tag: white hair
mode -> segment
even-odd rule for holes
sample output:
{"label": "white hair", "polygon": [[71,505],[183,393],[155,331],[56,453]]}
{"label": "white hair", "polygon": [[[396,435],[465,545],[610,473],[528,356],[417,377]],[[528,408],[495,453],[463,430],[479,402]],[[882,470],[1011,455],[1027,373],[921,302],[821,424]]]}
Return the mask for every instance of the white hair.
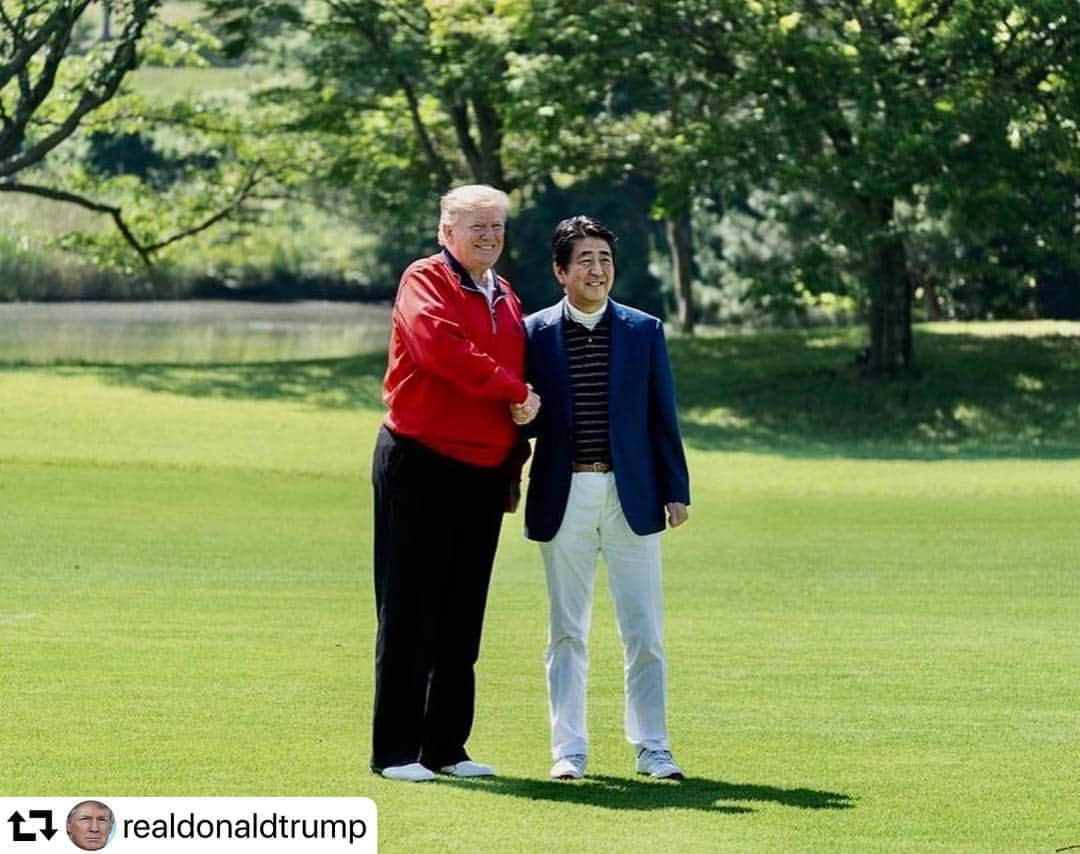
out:
{"label": "white hair", "polygon": [[501,210],[505,218],[510,206],[510,200],[506,193],[491,186],[478,184],[461,186],[452,189],[440,199],[440,218],[438,230],[438,243],[443,244],[443,228],[454,224],[461,213],[486,208],[495,208]]}
{"label": "white hair", "polygon": [[68,823],[77,810],[89,804],[92,804],[105,810],[109,813],[109,822],[114,824],[115,820],[114,814],[110,807],[102,802],[95,800],[85,800],[76,804],[69,812],[67,818]]}

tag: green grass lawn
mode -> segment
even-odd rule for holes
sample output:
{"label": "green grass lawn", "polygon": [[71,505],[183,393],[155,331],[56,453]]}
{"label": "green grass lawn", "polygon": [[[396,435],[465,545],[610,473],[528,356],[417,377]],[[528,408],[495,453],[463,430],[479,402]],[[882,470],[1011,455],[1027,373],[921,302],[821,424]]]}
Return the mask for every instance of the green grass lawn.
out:
{"label": "green grass lawn", "polygon": [[1051,851],[1080,842],[1080,653],[1076,607],[1080,597],[1080,340],[1072,332],[1018,337],[965,333],[920,332],[921,379],[873,385],[854,369],[857,332],[815,332],[673,341],[695,494],[690,525],[666,536],[666,614],[671,677],[670,724],[677,758],[692,778],[680,786],[638,778],[621,734],[621,663],[610,598],[599,583],[592,643],[590,778],[575,784],[550,783],[542,657],[546,604],[539,556],[520,534],[521,516],[508,517],[496,566],[479,674],[478,718],[470,748],[501,773],[493,782],[386,783],[367,772],[373,642],[368,465],[379,414],[380,357],[271,365],[0,368],[0,562],[6,581],[0,604],[0,795],[362,795],[377,802],[381,851]]}

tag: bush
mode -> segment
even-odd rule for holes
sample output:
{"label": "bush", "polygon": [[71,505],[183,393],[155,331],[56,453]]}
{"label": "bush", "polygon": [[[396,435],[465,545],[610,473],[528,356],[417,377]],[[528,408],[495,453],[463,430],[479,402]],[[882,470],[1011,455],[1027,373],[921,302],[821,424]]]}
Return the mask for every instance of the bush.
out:
{"label": "bush", "polygon": [[98,267],[70,252],[34,244],[29,238],[0,234],[0,302],[31,301],[86,301],[173,300],[195,298],[273,300],[320,299],[371,302],[385,301],[393,297],[396,282],[372,280],[356,271],[307,269],[278,257],[263,264],[248,263],[218,264],[211,268],[165,263],[149,271],[142,269],[131,272]]}

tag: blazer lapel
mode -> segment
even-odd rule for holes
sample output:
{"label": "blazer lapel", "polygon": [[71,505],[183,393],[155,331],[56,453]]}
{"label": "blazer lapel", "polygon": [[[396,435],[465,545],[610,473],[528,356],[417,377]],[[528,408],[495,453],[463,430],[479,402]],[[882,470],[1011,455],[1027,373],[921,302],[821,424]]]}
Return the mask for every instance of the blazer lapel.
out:
{"label": "blazer lapel", "polygon": [[617,356],[625,345],[624,338],[626,331],[620,305],[609,298],[609,342],[608,365],[608,396],[609,426],[613,426],[615,422],[615,411],[621,396],[619,392],[625,381],[625,361]]}
{"label": "blazer lapel", "polygon": [[562,303],[549,308],[544,318],[544,325],[539,331],[542,342],[542,351],[553,381],[548,388],[548,393],[557,395],[558,400],[547,402],[561,411],[569,431],[573,429],[573,415],[564,329],[562,319]]}
{"label": "blazer lapel", "polygon": [[562,311],[564,311],[561,302],[557,307],[557,312],[551,326],[553,343],[553,357],[556,364],[558,382],[557,387],[560,398],[559,402],[568,431],[572,434],[574,424],[572,398],[569,377],[569,371]]}

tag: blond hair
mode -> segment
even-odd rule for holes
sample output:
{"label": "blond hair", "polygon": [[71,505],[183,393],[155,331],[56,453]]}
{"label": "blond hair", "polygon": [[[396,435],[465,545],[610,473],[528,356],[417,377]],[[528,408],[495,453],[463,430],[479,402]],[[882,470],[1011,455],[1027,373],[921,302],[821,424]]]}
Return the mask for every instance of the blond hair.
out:
{"label": "blond hair", "polygon": [[443,245],[443,228],[454,224],[461,213],[486,208],[495,208],[501,210],[505,218],[510,206],[510,200],[506,193],[491,186],[478,184],[460,186],[452,189],[440,199],[440,218],[438,230],[438,244]]}

